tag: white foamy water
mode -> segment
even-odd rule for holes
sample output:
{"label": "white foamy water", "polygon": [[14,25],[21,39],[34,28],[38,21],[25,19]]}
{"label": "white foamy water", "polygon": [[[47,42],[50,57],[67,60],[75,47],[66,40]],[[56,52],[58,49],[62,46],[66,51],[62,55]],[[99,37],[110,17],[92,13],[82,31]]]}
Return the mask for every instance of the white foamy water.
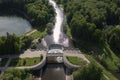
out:
{"label": "white foamy water", "polygon": [[58,7],[56,3],[55,4],[54,0],[49,0],[50,4],[54,7],[56,14],[56,20],[55,25],[53,31],[53,38],[55,43],[58,44],[59,44],[60,34],[62,33],[61,28],[63,23],[64,17],[63,18],[63,13],[62,9]]}

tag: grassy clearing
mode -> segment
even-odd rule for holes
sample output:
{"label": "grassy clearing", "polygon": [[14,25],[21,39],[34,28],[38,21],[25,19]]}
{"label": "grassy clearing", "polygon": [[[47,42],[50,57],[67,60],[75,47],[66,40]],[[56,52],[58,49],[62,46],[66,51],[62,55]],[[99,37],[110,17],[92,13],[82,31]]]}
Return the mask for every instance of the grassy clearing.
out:
{"label": "grassy clearing", "polygon": [[67,58],[69,62],[75,65],[85,65],[87,62],[77,57],[73,56],[68,56]]}
{"label": "grassy clearing", "polygon": [[42,31],[40,31],[40,28],[35,28],[37,29],[34,29],[24,34],[26,35],[23,36],[28,36],[33,38],[34,39],[39,39],[40,37],[40,39],[47,34],[47,29],[46,29]]}
{"label": "grassy clearing", "polygon": [[41,38],[47,33],[44,32],[37,31],[35,32],[30,35],[28,36],[30,36],[34,39]]}
{"label": "grassy clearing", "polygon": [[40,63],[41,59],[42,61],[42,57],[36,57],[34,58],[18,58],[12,59],[9,66],[18,66],[16,67],[21,66],[32,66],[37,64]]}
{"label": "grassy clearing", "polygon": [[8,60],[8,58],[3,58],[0,64],[0,67],[4,67],[6,64]]}

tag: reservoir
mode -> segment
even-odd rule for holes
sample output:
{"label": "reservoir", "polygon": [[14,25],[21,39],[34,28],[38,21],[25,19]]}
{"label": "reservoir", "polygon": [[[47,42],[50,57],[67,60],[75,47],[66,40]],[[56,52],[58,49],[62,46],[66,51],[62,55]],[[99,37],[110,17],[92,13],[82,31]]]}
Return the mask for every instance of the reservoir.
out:
{"label": "reservoir", "polygon": [[13,34],[13,33],[17,35],[21,35],[31,30],[32,28],[31,24],[25,19],[21,18],[22,17],[18,17],[12,16],[14,17],[0,17],[0,36],[3,36],[1,35],[5,36],[7,31],[8,33],[12,34]]}

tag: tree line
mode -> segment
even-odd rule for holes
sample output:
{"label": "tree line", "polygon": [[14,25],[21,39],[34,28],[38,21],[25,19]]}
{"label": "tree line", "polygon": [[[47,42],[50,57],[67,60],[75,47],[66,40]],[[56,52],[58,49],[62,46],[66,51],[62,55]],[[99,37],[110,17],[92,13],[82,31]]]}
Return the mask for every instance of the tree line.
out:
{"label": "tree line", "polygon": [[[120,0],[56,0],[58,4],[59,4],[63,5],[65,13],[66,13],[67,23],[71,31],[71,33],[73,40],[75,40],[77,44],[76,44],[80,49],[86,53],[91,54],[93,54],[90,56],[92,56],[97,60],[107,69],[113,72],[120,72],[120,60],[118,56],[120,55],[119,53],[120,51],[120,14]],[[88,78],[91,80],[97,80],[94,78]],[[80,80],[80,77],[77,79],[75,80]],[[87,72],[83,75],[86,76]],[[93,71],[95,70],[91,70],[90,73]],[[79,77],[82,73],[78,75]],[[87,79],[82,79],[85,80],[89,80]],[[92,75],[93,74],[89,75],[92,76]],[[99,80],[101,79],[96,79]]]}
{"label": "tree line", "polygon": [[41,29],[41,30],[46,28],[46,26],[48,22],[52,22],[54,20],[52,19],[54,16],[54,12],[52,6],[49,5],[48,0],[0,0],[0,15],[5,15],[3,16],[7,15],[9,16],[11,15],[16,16],[14,15],[19,16],[25,18],[29,21],[30,21],[30,22],[33,26],[34,27],[40,27]]}
{"label": "tree line", "polygon": [[11,54],[18,54],[22,52],[20,51],[23,51],[28,48],[29,48],[30,44],[31,46],[32,38],[27,36],[22,37],[22,38],[15,35],[16,34],[10,35],[12,34],[7,33],[7,36],[1,36],[0,39],[0,55]]}
{"label": "tree line", "polygon": [[[50,22],[53,22],[54,12],[52,6],[49,5],[48,0],[0,0],[0,16],[18,16],[22,17],[26,19],[31,23],[34,28],[37,28],[40,32],[41,30],[41,32],[45,30],[46,27],[50,28],[53,26],[49,24],[53,24]],[[22,37],[22,38],[16,35],[15,34],[11,35],[8,33],[7,32],[7,36],[1,36],[0,39],[0,54],[10,54],[21,53],[19,52],[23,51],[30,46],[32,39],[31,37]]]}
{"label": "tree line", "polygon": [[118,0],[68,0],[56,0],[58,4],[63,4],[65,13],[66,13],[67,19],[67,23],[69,27],[71,30],[71,34],[73,38],[79,41],[84,41],[92,43],[99,45],[105,45],[107,42],[110,46],[110,47],[115,53],[120,51],[120,34],[119,36],[120,28],[119,30],[120,26],[119,27],[120,23],[120,1]]}

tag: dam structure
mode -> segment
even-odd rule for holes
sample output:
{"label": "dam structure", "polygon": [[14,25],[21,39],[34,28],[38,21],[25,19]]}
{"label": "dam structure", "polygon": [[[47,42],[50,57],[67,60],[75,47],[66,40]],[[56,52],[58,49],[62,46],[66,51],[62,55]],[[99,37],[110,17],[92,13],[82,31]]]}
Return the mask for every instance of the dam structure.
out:
{"label": "dam structure", "polygon": [[76,69],[80,68],[80,66],[72,64],[68,61],[67,56],[73,56],[78,57],[88,62],[89,62],[82,53],[81,55],[79,49],[75,48],[65,48],[64,46],[57,44],[51,44],[46,50],[44,49],[45,50],[40,50],[40,53],[43,53],[43,59],[40,63],[40,64],[35,67],[32,68],[32,70],[36,70],[40,71],[40,79],[43,80],[73,80],[73,74],[72,76],[73,71],[78,70]]}
{"label": "dam structure", "polygon": [[68,48],[71,46],[73,47],[70,42],[69,38],[64,34],[63,30],[63,26],[65,22],[65,16],[62,8],[59,7],[54,0],[49,0],[50,5],[53,7],[56,14],[55,19],[55,24],[52,31],[53,31],[53,33],[49,35],[49,34],[44,37],[38,45],[38,49],[42,51],[39,52],[44,53],[43,56],[43,60],[39,63],[41,64],[31,69],[40,71],[40,80],[73,80],[73,74],[72,76],[73,71],[79,68],[80,66],[72,64],[68,61],[67,57],[70,56],[75,56],[76,58],[80,58],[88,62],[89,64],[89,62],[85,57],[83,54],[79,54],[81,53],[79,49],[75,48]]}

